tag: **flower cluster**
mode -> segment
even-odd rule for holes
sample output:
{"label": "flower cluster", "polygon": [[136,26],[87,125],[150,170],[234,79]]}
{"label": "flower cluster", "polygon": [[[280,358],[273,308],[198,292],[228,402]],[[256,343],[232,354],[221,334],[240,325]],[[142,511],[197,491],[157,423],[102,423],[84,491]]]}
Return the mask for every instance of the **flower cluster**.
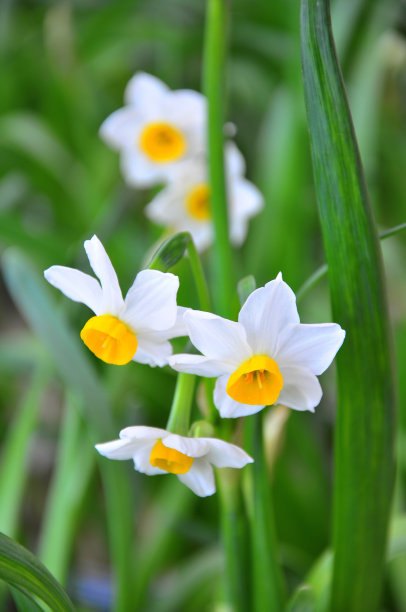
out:
{"label": "flower cluster", "polygon": [[[178,371],[217,378],[214,393],[214,402],[222,417],[236,417],[253,414],[266,406],[280,403],[293,409],[314,411],[321,399],[322,391],[317,376],[327,369],[344,340],[345,332],[336,324],[300,324],[295,295],[279,274],[277,278],[251,293],[241,310],[237,322],[204,312],[178,307],[176,301],[179,279],[172,274],[149,270],[140,271],[124,300],[116,274],[108,256],[97,236],[84,243],[91,267],[99,280],[78,270],[55,265],[45,271],[46,279],[71,299],[86,305],[96,314],[88,320],[80,334],[85,345],[98,357],[109,364],[124,365],[132,360],[153,366],[170,365]],[[101,454],[114,459],[133,459],[136,470],[150,475],[173,473],[199,496],[211,495],[215,490],[212,466],[241,468],[253,460],[245,451],[230,443],[213,438],[190,438],[153,427],[130,427],[120,432],[120,438],[96,447]],[[202,355],[182,354],[173,355],[169,339],[186,334]]]}
{"label": "flower cluster", "polygon": [[[100,135],[109,146],[120,152],[122,173],[127,183],[136,187],[143,187],[164,184],[163,188],[146,208],[145,213],[155,223],[163,225],[172,232],[189,231],[192,235],[199,251],[206,248],[213,242],[213,229],[210,206],[210,188],[208,180],[206,137],[206,100],[201,94],[190,90],[180,90],[172,91],[156,77],[141,72],[134,75],[125,89],[125,106],[116,111],[105,120],[100,129]],[[228,142],[225,151],[225,159],[228,199],[229,232],[232,243],[239,246],[245,239],[249,219],[263,208],[263,198],[258,189],[244,177],[245,171],[244,159],[234,143]]]}

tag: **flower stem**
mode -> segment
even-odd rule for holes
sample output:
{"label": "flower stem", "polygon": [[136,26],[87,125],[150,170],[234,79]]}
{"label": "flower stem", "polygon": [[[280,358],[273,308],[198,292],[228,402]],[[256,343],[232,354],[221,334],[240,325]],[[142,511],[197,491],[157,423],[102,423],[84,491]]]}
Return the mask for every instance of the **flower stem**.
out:
{"label": "flower stem", "polygon": [[187,247],[190,264],[196,287],[200,308],[206,311],[211,311],[211,303],[210,296],[200,258],[197,252],[192,236],[191,235]]}
{"label": "flower stem", "polygon": [[224,120],[226,25],[226,0],[208,0],[206,21],[204,59],[203,88],[208,100],[208,162],[211,191],[211,205],[215,236],[211,266],[216,311],[223,316],[229,316],[231,312],[231,307],[234,290],[234,278],[232,262],[232,253],[229,239],[227,205],[227,195],[224,162],[224,145],[223,128]]}
{"label": "flower stem", "polygon": [[[320,280],[326,276],[328,272],[328,268],[327,264],[323,264],[303,283],[299,289],[296,294],[296,301],[299,302]],[[380,240],[384,240],[397,234],[405,230],[406,228],[406,223],[403,223],[380,233],[379,236]]]}
{"label": "flower stem", "polygon": [[194,375],[184,373],[180,373],[178,376],[173,400],[166,428],[170,432],[185,436],[188,434],[190,423],[190,418],[193,395],[195,379]]}
{"label": "flower stem", "polygon": [[247,443],[247,451],[255,457],[255,462],[248,468],[251,472],[250,495],[248,507],[250,525],[253,593],[252,611],[257,612],[264,610],[270,610],[277,612],[284,609],[285,597],[285,587],[281,570],[277,556],[278,550],[271,489],[265,458],[262,422],[263,414],[258,414],[246,419],[244,423]]}

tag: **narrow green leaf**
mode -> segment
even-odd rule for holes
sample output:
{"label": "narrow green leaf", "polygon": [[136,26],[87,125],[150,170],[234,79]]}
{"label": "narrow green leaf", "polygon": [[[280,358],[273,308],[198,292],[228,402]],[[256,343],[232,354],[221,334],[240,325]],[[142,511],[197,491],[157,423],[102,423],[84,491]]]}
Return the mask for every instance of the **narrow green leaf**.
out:
{"label": "narrow green leaf", "polygon": [[28,475],[27,468],[29,445],[29,439],[36,425],[40,403],[40,399],[47,379],[42,368],[34,373],[32,382],[14,419],[8,431],[3,450],[0,474],[0,530],[11,537],[15,537],[18,521],[20,506],[24,488]]}
{"label": "narrow green leaf", "polygon": [[337,359],[339,395],[335,445],[334,523],[333,527],[334,565],[331,601],[331,610],[338,612],[373,612],[378,608],[381,595],[387,531],[394,479],[394,447],[395,409],[393,361],[380,247],[375,222],[371,208],[333,41],[327,0],[302,0],[302,54],[303,76],[316,189],[329,272],[329,280],[334,320],[340,323],[348,334]]}
{"label": "narrow green leaf", "polygon": [[58,446],[58,453],[50,490],[47,499],[46,511],[42,525],[41,540],[38,554],[42,561],[62,584],[65,584],[73,545],[77,519],[89,481],[95,467],[97,455],[92,445],[88,441],[88,432],[83,426],[83,421],[80,415],[78,403],[79,399],[68,393],[66,400],[65,411],[60,431],[60,438]]}
{"label": "narrow green leaf", "polygon": [[248,297],[256,288],[256,283],[255,279],[253,275],[250,275],[245,277],[239,281],[237,287],[237,291],[239,299],[241,306],[243,305]]}
{"label": "narrow green leaf", "polygon": [[[47,283],[24,255],[18,251],[10,249],[3,254],[4,278],[11,294],[23,315],[47,347],[55,367],[68,386],[81,395],[84,417],[89,425],[89,444],[109,440],[116,435],[116,429],[110,412],[109,399],[106,391],[81,346],[79,341],[74,337],[49,296]],[[132,546],[133,520],[132,513],[133,503],[131,491],[125,472],[112,463],[103,461],[102,477],[105,490],[110,543],[117,583],[115,612],[125,612],[131,607],[133,585],[132,580],[133,569]]]}
{"label": "narrow green leaf", "polygon": [[32,595],[23,589],[12,588],[10,589],[14,602],[18,608],[18,612],[44,612],[44,609],[40,606]]}
{"label": "narrow green leaf", "polygon": [[315,598],[313,593],[310,587],[306,586],[300,586],[294,593],[289,604],[286,609],[286,612],[315,612]]}
{"label": "narrow green leaf", "polygon": [[53,612],[72,612],[74,608],[67,595],[63,589],[51,574],[33,554],[10,538],[0,533],[0,579],[5,581],[6,583],[19,589],[23,589],[28,592],[37,596],[50,607]]}

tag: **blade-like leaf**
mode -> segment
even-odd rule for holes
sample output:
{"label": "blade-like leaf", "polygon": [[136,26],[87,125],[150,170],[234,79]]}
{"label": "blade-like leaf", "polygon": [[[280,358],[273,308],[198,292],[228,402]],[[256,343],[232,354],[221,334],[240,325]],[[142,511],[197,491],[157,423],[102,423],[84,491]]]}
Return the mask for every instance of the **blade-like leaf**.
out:
{"label": "blade-like leaf", "polygon": [[334,562],[331,609],[338,612],[372,612],[378,608],[381,592],[387,530],[394,478],[394,443],[395,407],[393,365],[381,256],[376,226],[370,204],[355,137],[333,41],[327,0],[302,0],[302,54],[303,76],[316,189],[329,272],[329,279],[334,319],[347,331],[347,337],[337,359],[339,396],[335,444],[334,539]]}
{"label": "blade-like leaf", "polygon": [[50,607],[53,612],[72,612],[74,608],[70,600],[64,590],[50,573],[35,556],[26,549],[4,534],[0,534],[0,579],[5,581],[6,583],[19,589],[22,589],[37,596]]}

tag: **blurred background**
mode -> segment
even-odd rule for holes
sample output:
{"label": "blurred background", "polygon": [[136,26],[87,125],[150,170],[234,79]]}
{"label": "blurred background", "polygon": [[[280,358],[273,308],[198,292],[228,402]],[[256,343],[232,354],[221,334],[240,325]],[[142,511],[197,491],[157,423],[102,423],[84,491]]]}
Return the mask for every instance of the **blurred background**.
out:
{"label": "blurred background", "polygon": [[[112,561],[116,554],[114,522],[132,527],[127,544],[136,551],[133,610],[153,612],[212,610],[220,590],[221,549],[219,545],[217,497],[200,500],[174,478],[147,478],[133,471],[130,463],[110,463],[94,455],[98,419],[111,419],[106,440],[115,438],[123,426],[141,424],[165,426],[176,378],[169,368],[153,370],[139,364],[118,368],[98,362],[80,343],[79,332],[88,317],[87,309],[64,298],[43,280],[42,271],[55,263],[89,270],[82,243],[96,232],[108,251],[125,292],[162,237],[163,229],[150,223],[142,211],[156,191],[130,189],[121,178],[118,155],[101,142],[97,132],[105,117],[123,105],[124,86],[138,69],[156,75],[171,88],[201,89],[205,4],[204,0],[82,0],[61,2],[2,0],[0,9],[0,250],[2,257],[0,308],[0,529],[35,552],[66,588],[81,611],[112,611],[115,585]],[[313,185],[301,80],[298,0],[233,0],[230,4],[229,53],[227,64],[227,120],[236,125],[235,139],[247,162],[247,177],[261,189],[267,203],[263,212],[251,221],[248,239],[234,255],[239,278],[252,273],[260,286],[280,272],[295,291],[325,262]],[[381,232],[406,221],[406,2],[398,0],[343,0],[332,3],[334,33],[378,227]],[[334,372],[332,367],[323,378],[324,396],[315,416],[296,412],[286,416],[269,411],[270,478],[274,494],[280,557],[290,586],[296,586],[329,543],[334,412]],[[401,233],[382,242],[387,274],[389,300],[396,342],[400,396],[399,471],[395,508],[404,510],[403,492],[406,474],[406,306],[405,236]],[[302,322],[331,321],[326,277],[299,302]],[[406,610],[405,557],[390,563],[385,594],[385,610]],[[187,261],[179,263],[174,271],[181,277],[180,304],[198,307]],[[114,501],[103,481],[103,471],[108,469],[122,480],[123,499]],[[14,610],[5,589],[0,589],[0,610]],[[196,403],[194,417],[202,418]]]}

